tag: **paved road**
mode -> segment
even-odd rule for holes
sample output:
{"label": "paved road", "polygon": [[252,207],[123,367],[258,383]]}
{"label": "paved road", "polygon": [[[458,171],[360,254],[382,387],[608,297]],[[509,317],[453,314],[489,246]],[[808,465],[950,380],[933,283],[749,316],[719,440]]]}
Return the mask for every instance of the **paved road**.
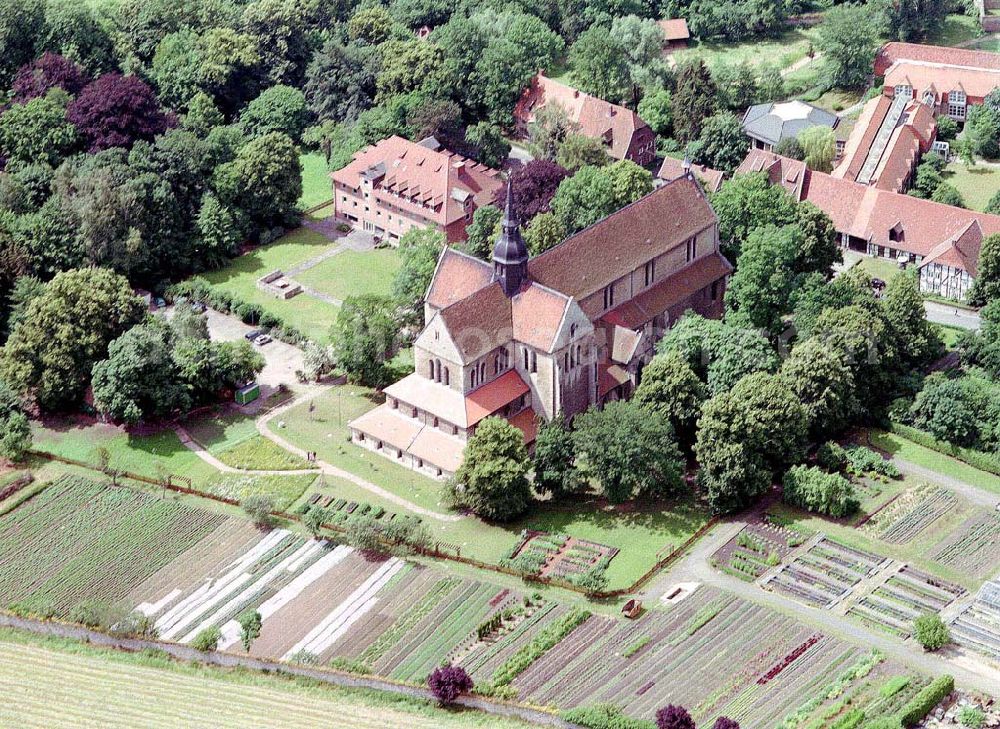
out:
{"label": "paved road", "polygon": [[753,583],[748,583],[712,568],[709,561],[712,554],[738,533],[745,526],[745,522],[734,520],[719,524],[700,540],[688,555],[654,580],[640,596],[650,604],[659,604],[660,597],[673,585],[683,582],[698,582],[712,586],[750,602],[760,604],[782,613],[789,614],[827,634],[852,643],[877,648],[891,660],[931,675],[952,674],[960,686],[995,694],[1000,684],[1000,673],[984,665],[965,659],[961,665],[944,657],[965,658],[958,649],[950,649],[951,653],[928,654],[911,641],[904,642],[886,635],[868,630],[862,625],[830,611],[813,608],[764,590]]}
{"label": "paved road", "polygon": [[[380,497],[412,512],[431,519],[444,522],[454,522],[460,520],[461,516],[453,514],[442,514],[422,507],[352,473],[321,460],[315,461],[321,472],[350,482]],[[286,450],[305,458],[306,451],[291,443],[267,427],[274,418],[292,408],[311,399],[330,386],[314,386],[306,393],[258,418],[256,422],[258,432]]]}
{"label": "paved road", "polygon": [[924,304],[928,320],[935,323],[971,330],[979,330],[981,326],[981,318],[977,311],[949,305],[934,301],[925,301]]}
{"label": "paved road", "polygon": [[[276,339],[270,343],[261,347],[254,345],[255,349],[264,357],[265,367],[258,376],[257,381],[262,387],[264,397],[275,390],[281,385],[285,385],[294,390],[302,388],[294,372],[304,369],[302,349]],[[237,341],[243,338],[245,334],[255,328],[245,324],[236,317],[208,309],[206,313],[209,331],[212,339],[218,341]]]}

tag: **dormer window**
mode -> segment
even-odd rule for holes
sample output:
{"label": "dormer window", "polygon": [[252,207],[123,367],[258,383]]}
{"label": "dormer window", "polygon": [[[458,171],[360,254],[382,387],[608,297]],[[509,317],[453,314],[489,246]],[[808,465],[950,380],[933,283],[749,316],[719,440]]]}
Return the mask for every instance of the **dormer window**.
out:
{"label": "dormer window", "polygon": [[904,231],[901,223],[898,223],[889,230],[889,240],[893,242],[900,242],[904,240]]}
{"label": "dormer window", "polygon": [[894,86],[894,96],[898,98],[902,96],[908,99],[913,99],[913,90],[912,86],[904,84]]}

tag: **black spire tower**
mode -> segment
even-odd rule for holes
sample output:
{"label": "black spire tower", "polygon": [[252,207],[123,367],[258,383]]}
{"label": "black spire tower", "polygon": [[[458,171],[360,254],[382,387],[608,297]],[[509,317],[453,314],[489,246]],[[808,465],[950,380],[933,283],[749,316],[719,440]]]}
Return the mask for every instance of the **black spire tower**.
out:
{"label": "black spire tower", "polygon": [[501,231],[493,248],[494,280],[499,281],[507,297],[511,298],[519,291],[527,276],[528,251],[520,231],[519,222],[513,208],[511,180],[508,179],[504,214],[501,223]]}

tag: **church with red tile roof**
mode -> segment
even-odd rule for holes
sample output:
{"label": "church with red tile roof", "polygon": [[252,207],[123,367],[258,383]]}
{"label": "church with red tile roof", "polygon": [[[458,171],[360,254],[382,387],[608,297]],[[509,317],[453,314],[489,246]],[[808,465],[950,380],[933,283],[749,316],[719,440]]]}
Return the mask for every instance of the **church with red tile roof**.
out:
{"label": "church with red tile roof", "polygon": [[727,278],[733,268],[719,251],[718,221],[700,185],[688,174],[664,184],[645,197],[573,235],[551,249],[530,260],[511,203],[511,189],[490,264],[448,247],[442,252],[424,302],[425,327],[414,342],[414,373],[384,389],[386,403],[349,423],[353,442],[435,477],[449,476],[459,468],[466,443],[484,417],[501,416],[521,430],[529,447],[533,443],[539,422],[559,416],[572,417],[590,407],[630,396],[663,333],[689,308],[705,316],[721,317]]}

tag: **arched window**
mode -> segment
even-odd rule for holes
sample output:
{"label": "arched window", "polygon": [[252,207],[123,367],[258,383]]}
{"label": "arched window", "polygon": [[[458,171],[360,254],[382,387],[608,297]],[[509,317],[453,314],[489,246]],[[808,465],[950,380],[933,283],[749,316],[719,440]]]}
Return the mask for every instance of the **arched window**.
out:
{"label": "arched window", "polygon": [[473,368],[471,372],[470,380],[471,388],[476,388],[478,381],[478,368]]}
{"label": "arched window", "polygon": [[479,366],[479,378],[481,382],[485,382],[486,376],[486,363],[482,362]]}
{"label": "arched window", "polygon": [[446,385],[450,385],[450,372],[448,367],[446,366],[444,369],[444,377],[443,377],[445,386]]}
{"label": "arched window", "polygon": [[434,361],[429,359],[428,364],[428,378],[432,380],[434,379],[435,372]]}

